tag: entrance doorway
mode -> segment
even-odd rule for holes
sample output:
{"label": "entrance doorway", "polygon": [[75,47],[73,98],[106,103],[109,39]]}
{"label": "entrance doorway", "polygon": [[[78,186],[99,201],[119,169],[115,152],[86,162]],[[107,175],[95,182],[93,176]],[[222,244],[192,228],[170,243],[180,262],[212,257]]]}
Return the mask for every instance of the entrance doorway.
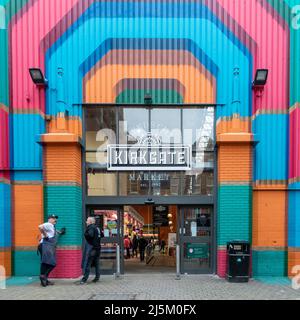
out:
{"label": "entrance doorway", "polygon": [[95,206],[88,208],[87,214],[95,217],[97,225],[103,232],[102,246],[100,266],[102,274],[114,274],[117,270],[117,248],[120,248],[120,270],[121,274],[144,273],[176,273],[176,245],[180,246],[180,272],[184,274],[213,273],[213,258],[215,254],[213,236],[213,206],[206,205],[192,206],[162,205],[128,205],[118,207],[99,207]]}
{"label": "entrance doorway", "polygon": [[129,250],[130,254],[128,257],[125,247],[124,260],[124,273],[175,273],[176,265],[175,249],[177,236],[177,219],[178,213],[177,206],[171,205],[133,205],[124,207],[124,248],[130,238],[132,246]]}

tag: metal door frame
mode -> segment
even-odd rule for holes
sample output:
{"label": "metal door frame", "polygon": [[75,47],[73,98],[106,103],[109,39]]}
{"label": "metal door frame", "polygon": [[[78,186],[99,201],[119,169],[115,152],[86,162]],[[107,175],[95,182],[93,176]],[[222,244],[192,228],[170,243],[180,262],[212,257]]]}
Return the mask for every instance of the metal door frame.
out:
{"label": "metal door frame", "polygon": [[[213,274],[215,271],[215,260],[216,250],[214,236],[215,238],[215,214],[214,205],[200,204],[198,205],[186,205],[178,206],[177,232],[178,236],[178,243],[180,246],[180,273],[182,274],[186,273],[195,274]],[[195,208],[199,208],[201,207],[211,207],[211,222],[210,229],[211,227],[210,237],[205,237],[206,239],[205,243],[209,243],[210,245],[209,260],[210,258],[210,268],[204,269],[199,269],[197,273],[197,271],[192,273],[188,270],[184,270],[184,249],[183,244],[186,242],[197,243],[201,243],[201,239],[203,242],[203,238],[197,237],[188,236],[184,236],[184,218],[183,209],[186,208],[192,209]]]}
{"label": "metal door frame", "polygon": [[[119,245],[120,249],[120,273],[124,275],[124,257],[123,238],[124,228],[123,224],[124,218],[124,210],[123,206],[113,206],[93,205],[87,205],[86,208],[86,214],[87,216],[91,214],[91,210],[113,210],[117,211],[117,229],[118,233],[117,237],[102,238],[100,243],[115,243]],[[104,270],[100,270],[101,274],[105,275],[108,274],[112,274],[118,271],[116,269],[111,271]]]}

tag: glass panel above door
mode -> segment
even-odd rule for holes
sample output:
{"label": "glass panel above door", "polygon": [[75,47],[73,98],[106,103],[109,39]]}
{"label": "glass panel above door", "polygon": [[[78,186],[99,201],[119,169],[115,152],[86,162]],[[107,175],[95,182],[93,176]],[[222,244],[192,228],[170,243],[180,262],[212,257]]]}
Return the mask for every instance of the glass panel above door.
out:
{"label": "glass panel above door", "polygon": [[215,162],[214,141],[215,132],[214,123],[214,107],[162,106],[115,106],[110,107],[102,106],[85,109],[85,149],[87,196],[143,196],[147,195],[160,196],[213,196],[214,186],[214,166]]}
{"label": "glass panel above door", "polygon": [[193,237],[210,237],[211,233],[211,225],[212,207],[201,207],[199,208],[186,208],[182,209],[183,211],[184,226],[183,231],[184,229],[184,236]]}

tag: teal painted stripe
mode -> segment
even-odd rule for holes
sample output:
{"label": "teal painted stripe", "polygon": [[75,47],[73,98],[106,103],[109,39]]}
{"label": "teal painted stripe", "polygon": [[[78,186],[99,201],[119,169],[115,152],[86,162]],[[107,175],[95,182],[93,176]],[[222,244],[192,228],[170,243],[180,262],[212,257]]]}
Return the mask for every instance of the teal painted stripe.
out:
{"label": "teal painted stripe", "polygon": [[60,246],[69,245],[73,245],[82,246],[82,188],[75,186],[48,186],[44,188],[45,212],[45,220],[49,214],[55,214],[59,216],[57,228],[66,227],[67,229],[66,234],[60,237],[58,244]]}
{"label": "teal painted stripe", "polygon": [[12,256],[13,258],[13,275],[16,276],[35,276],[39,275],[40,271],[40,257],[38,256],[36,251],[14,251]]}
{"label": "teal painted stripe", "polygon": [[150,94],[152,98],[152,103],[154,104],[177,103],[183,103],[183,98],[180,94],[173,90],[157,90],[149,89],[147,90],[126,90],[121,93],[116,99],[116,103],[129,103],[144,104],[144,100],[145,94]]}
{"label": "teal painted stripe", "polygon": [[19,286],[23,286],[31,284],[39,281],[39,278],[36,276],[26,276],[14,276],[8,279],[7,278],[6,285],[9,287]]}
{"label": "teal painted stripe", "polygon": [[226,245],[227,242],[233,240],[242,240],[251,241],[252,211],[252,186],[233,186],[229,185],[227,186],[219,186],[218,191],[218,206],[217,229],[217,239],[218,245]]}
{"label": "teal painted stripe", "polygon": [[254,277],[265,276],[270,276],[283,277],[287,275],[287,251],[257,251],[253,250],[252,255],[252,271]]}

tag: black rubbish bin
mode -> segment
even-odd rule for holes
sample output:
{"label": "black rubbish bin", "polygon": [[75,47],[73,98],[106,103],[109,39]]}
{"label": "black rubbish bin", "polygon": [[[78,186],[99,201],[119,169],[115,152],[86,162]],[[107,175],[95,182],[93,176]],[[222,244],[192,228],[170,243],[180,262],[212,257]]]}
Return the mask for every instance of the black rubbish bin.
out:
{"label": "black rubbish bin", "polygon": [[227,243],[227,264],[226,277],[229,282],[248,282],[249,280],[250,253],[250,244],[248,241],[234,240],[236,241],[231,241]]}

